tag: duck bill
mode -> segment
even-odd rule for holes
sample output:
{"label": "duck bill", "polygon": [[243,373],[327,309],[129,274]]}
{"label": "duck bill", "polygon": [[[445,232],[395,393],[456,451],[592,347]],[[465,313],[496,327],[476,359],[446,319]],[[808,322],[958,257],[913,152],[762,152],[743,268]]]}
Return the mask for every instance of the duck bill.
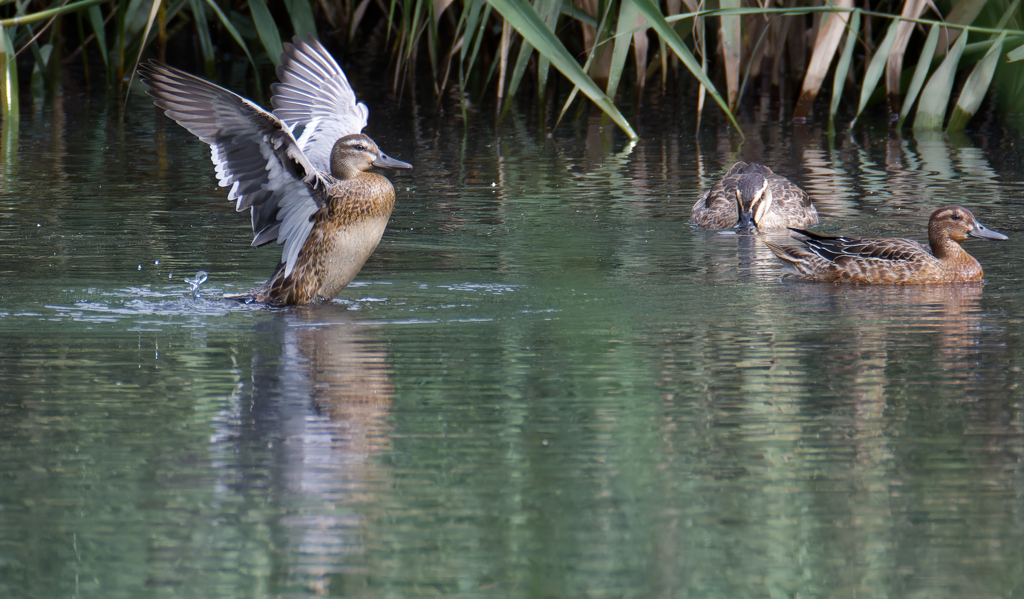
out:
{"label": "duck bill", "polygon": [[377,167],[399,170],[409,170],[413,169],[413,165],[399,160],[394,159],[381,152],[380,152],[376,160],[374,160],[372,164]]}
{"label": "duck bill", "polygon": [[756,231],[757,228],[752,211],[739,210],[740,214],[738,224],[738,230],[748,232]]}
{"label": "duck bill", "polygon": [[970,234],[974,237],[997,240],[1007,240],[1008,238],[1006,235],[993,231],[976,222],[974,227],[971,229]]}
{"label": "duck bill", "polygon": [[737,228],[742,232],[750,232],[756,229],[756,225],[754,221],[753,211],[744,209],[741,195],[737,189],[736,198],[736,208],[738,215],[738,219]]}

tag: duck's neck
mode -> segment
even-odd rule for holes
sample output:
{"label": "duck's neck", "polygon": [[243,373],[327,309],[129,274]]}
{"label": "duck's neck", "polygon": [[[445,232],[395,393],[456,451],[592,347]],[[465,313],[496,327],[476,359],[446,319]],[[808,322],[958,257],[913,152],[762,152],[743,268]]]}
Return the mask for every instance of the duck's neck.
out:
{"label": "duck's neck", "polygon": [[331,166],[331,173],[336,179],[343,180],[349,180],[358,177],[363,171],[343,160],[336,160],[332,159]]}
{"label": "duck's neck", "polygon": [[962,247],[959,243],[951,238],[947,235],[941,235],[937,232],[930,232],[929,239],[932,252],[937,259],[944,260],[974,260]]}

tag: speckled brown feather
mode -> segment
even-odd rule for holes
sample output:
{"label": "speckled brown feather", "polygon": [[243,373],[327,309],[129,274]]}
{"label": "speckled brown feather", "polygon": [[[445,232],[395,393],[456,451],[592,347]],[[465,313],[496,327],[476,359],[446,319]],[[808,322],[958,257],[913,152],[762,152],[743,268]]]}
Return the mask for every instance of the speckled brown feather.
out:
{"label": "speckled brown feather", "polygon": [[787,272],[805,280],[839,283],[882,284],[929,284],[980,281],[983,277],[982,265],[961,247],[960,243],[970,235],[995,239],[1006,239],[1003,235],[988,230],[978,223],[969,211],[959,206],[947,206],[934,211],[929,222],[929,238],[932,252],[916,241],[905,239],[857,238],[823,236],[793,228],[803,236],[804,248],[784,246],[766,242],[767,246],[785,263]]}
{"label": "speckled brown feather", "polygon": [[323,302],[335,297],[354,278],[380,241],[395,202],[395,193],[389,179],[377,174],[364,172],[349,180],[334,180],[323,197],[326,207],[314,216],[314,225],[309,237],[300,252],[297,264],[289,276],[285,278],[283,265],[279,266],[270,279],[255,292],[256,300],[273,305],[287,305]]}
{"label": "speckled brown feather", "polygon": [[751,210],[754,197],[748,190],[759,188],[766,182],[773,198],[772,206],[756,224],[760,231],[790,227],[806,227],[818,223],[818,216],[809,196],[798,186],[785,177],[775,174],[769,167],[754,163],[736,162],[727,173],[708,190],[702,194],[692,208],[690,223],[703,228],[718,230],[733,228],[739,223],[740,219],[736,198],[737,190],[741,193],[744,210]]}

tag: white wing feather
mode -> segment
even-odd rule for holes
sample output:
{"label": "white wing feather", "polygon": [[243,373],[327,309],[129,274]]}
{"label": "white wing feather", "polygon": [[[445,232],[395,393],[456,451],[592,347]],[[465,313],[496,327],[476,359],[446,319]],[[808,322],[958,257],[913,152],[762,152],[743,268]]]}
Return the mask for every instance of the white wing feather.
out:
{"label": "white wing feather", "polygon": [[286,43],[281,63],[277,72],[280,82],[272,85],[274,114],[294,130],[303,129],[297,143],[316,169],[330,173],[330,155],[336,141],[344,136],[360,133],[367,123],[368,109],[363,103],[357,103],[355,94],[340,66],[315,37],[311,36],[306,42],[296,37],[290,44]]}
{"label": "white wing feather", "polygon": [[305,154],[291,132],[291,128],[276,116],[237,94],[198,77],[155,62],[140,67],[144,82],[150,87],[148,93],[167,115],[211,146],[211,156],[220,186],[229,188],[228,197],[239,212],[250,208],[254,235],[252,245],[257,246],[273,241],[284,244],[282,260],[286,266],[285,277],[290,274],[314,224],[311,218],[321,207],[314,185],[324,177]]}

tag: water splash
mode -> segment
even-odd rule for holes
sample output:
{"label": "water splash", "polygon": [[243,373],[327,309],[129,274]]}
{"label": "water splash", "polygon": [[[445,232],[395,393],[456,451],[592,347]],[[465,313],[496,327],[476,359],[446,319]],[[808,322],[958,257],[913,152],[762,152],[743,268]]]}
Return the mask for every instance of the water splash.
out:
{"label": "water splash", "polygon": [[202,270],[196,272],[195,278],[189,278],[185,277],[184,281],[190,285],[190,293],[193,299],[200,299],[201,297],[199,290],[200,285],[207,281],[209,274]]}

